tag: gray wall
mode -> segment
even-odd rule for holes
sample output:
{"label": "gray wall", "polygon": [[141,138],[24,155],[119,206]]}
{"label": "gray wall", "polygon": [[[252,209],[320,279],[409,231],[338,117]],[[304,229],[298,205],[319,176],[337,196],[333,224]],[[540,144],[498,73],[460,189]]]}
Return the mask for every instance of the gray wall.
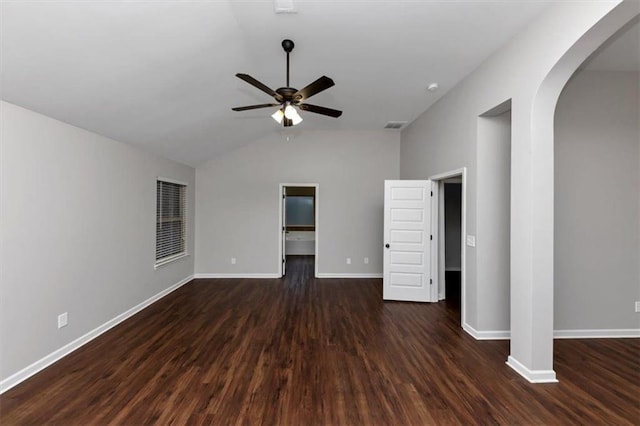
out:
{"label": "gray wall", "polygon": [[[511,329],[511,356],[530,370],[552,370],[552,364],[553,274],[553,179],[550,137],[546,131],[553,128],[553,87],[556,82],[561,81],[565,70],[573,69],[570,61],[581,57],[582,48],[597,39],[598,32],[582,37],[597,22],[610,22],[601,19],[608,11],[605,2],[557,2],[502,48],[496,52],[460,83],[449,91],[424,113],[403,130],[401,141],[401,177],[407,179],[425,179],[434,175],[466,167],[466,215],[467,234],[478,236],[476,247],[466,247],[466,281],[462,315],[465,329],[471,333],[488,332],[481,337],[505,336],[504,330]],[[504,295],[501,288],[486,280],[483,286],[482,268],[487,266],[482,256],[497,252],[486,237],[493,234],[483,218],[482,207],[486,194],[481,182],[479,131],[483,121],[479,117],[510,100],[512,105],[511,126],[511,213],[510,218],[511,258],[509,283],[511,292],[509,302],[501,304],[491,295]],[[510,315],[506,315],[505,305],[510,305]]]}
{"label": "gray wall", "polygon": [[[297,133],[290,142],[280,133],[267,136],[247,146],[219,157],[197,168],[196,209],[196,273],[261,274],[277,274],[279,269],[278,247],[279,233],[278,227],[279,183],[319,183],[319,215],[317,219],[319,230],[316,237],[319,241],[318,270],[319,274],[359,274],[382,273],[383,196],[385,179],[397,179],[399,175],[399,133],[384,131],[359,132],[355,131],[312,131]],[[238,262],[233,266],[229,260],[234,256]],[[352,265],[346,265],[346,257],[352,258]],[[364,264],[363,257],[369,257],[369,264]]]}
{"label": "gray wall", "polygon": [[556,113],[555,149],[555,330],[589,329],[619,329],[640,328],[640,314],[634,313],[634,301],[640,300],[640,246],[640,183],[639,164],[640,134],[638,129],[640,86],[639,73],[633,72],[580,71],[569,83],[560,97]]}
{"label": "gray wall", "polygon": [[[2,101],[0,105],[1,121],[1,175],[0,216],[2,224],[2,245],[0,252],[0,377],[4,379],[94,329],[147,299],[193,274],[193,257],[189,256],[155,270],[155,239],[156,177],[160,176],[188,182],[188,250],[193,253],[195,171],[189,167],[150,155],[126,145]],[[57,315],[68,311],[68,326],[57,329]]]}
{"label": "gray wall", "polygon": [[476,244],[477,250],[478,323],[479,330],[510,330],[510,241],[511,141],[511,110],[494,116],[478,117],[477,160],[477,218],[478,224]]}

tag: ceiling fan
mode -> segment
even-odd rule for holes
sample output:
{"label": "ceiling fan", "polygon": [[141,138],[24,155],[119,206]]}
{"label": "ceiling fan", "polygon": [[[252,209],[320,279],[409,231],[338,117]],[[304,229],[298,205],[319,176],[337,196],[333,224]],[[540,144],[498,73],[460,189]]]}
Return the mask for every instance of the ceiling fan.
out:
{"label": "ceiling fan", "polygon": [[282,123],[284,127],[288,127],[299,124],[302,120],[295,107],[301,110],[325,115],[336,118],[342,116],[342,111],[306,103],[304,101],[314,95],[331,87],[335,84],[333,80],[324,75],[302,89],[298,90],[289,86],[289,55],[294,47],[293,41],[286,39],[282,41],[282,46],[287,55],[286,86],[273,90],[264,84],[247,74],[238,73],[236,76],[246,82],[268,94],[274,98],[277,103],[263,104],[231,108],[235,111],[244,111],[254,109],[273,107],[280,107],[272,116],[278,123]]}

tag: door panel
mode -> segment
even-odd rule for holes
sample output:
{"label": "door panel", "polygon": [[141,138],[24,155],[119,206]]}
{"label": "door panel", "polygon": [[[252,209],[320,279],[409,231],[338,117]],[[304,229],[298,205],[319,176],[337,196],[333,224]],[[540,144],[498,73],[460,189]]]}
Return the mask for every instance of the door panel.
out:
{"label": "door panel", "polygon": [[384,233],[385,244],[384,253],[383,294],[384,300],[394,300],[427,302],[432,301],[430,253],[431,245],[431,181],[399,180],[386,180],[385,185]]}
{"label": "door panel", "polygon": [[399,209],[391,209],[391,220],[395,222],[423,222],[423,216],[424,212],[420,209]]}
{"label": "door panel", "polygon": [[398,265],[415,265],[419,266],[423,264],[424,260],[424,256],[422,253],[410,252],[394,251],[390,253],[390,263]]}

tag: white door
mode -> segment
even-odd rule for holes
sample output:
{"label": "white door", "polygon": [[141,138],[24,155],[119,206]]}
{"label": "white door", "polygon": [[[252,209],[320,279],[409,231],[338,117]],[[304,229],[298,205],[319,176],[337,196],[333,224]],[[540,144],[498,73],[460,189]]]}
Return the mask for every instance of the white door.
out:
{"label": "white door", "polygon": [[431,269],[431,246],[432,242],[431,231],[431,180],[385,180],[384,232],[383,300],[392,300],[426,302],[437,302],[437,292],[432,290]]}
{"label": "white door", "polygon": [[286,189],[288,188],[284,187],[282,189],[282,227],[281,231],[282,245],[282,276],[285,276],[286,272],[286,228],[287,224],[286,219]]}

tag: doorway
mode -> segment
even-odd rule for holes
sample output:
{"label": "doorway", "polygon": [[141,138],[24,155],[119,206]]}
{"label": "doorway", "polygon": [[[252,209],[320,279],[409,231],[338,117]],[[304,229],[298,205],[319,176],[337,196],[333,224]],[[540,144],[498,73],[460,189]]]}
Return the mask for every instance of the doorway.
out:
{"label": "doorway", "polygon": [[434,193],[433,222],[436,226],[435,239],[437,244],[433,275],[438,288],[438,300],[452,305],[452,309],[460,313],[460,326],[464,327],[466,316],[465,312],[466,300],[466,270],[465,266],[466,250],[465,240],[466,230],[466,167],[429,177],[434,183]]}
{"label": "doorway", "polygon": [[443,282],[439,287],[439,300],[445,300],[455,311],[460,311],[461,303],[461,259],[462,223],[462,181],[460,177],[456,177],[443,180],[443,193],[442,197],[443,201],[443,221],[442,228],[443,232],[442,239],[444,242],[444,258],[443,262],[444,268]]}
{"label": "doorway", "polygon": [[279,187],[279,251],[278,259],[281,277],[287,274],[287,259],[291,260],[294,256],[299,257],[312,258],[314,266],[314,277],[317,277],[319,221],[319,184],[303,184],[281,183]]}

